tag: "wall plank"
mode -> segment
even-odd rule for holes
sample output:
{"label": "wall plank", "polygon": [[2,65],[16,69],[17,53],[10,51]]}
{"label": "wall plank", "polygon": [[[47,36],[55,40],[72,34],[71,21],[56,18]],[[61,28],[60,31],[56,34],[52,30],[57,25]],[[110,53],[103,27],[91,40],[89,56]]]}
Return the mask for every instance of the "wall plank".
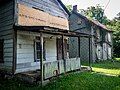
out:
{"label": "wall plank", "polygon": [[14,11],[13,6],[14,8],[13,3],[13,1],[11,0],[5,3],[5,4],[0,6],[0,39],[4,39],[4,63],[0,64],[1,69],[2,68],[5,68],[6,70],[6,68],[10,70],[12,70],[12,66],[13,56],[13,34],[12,36],[13,30],[13,16],[14,18],[13,11],[14,13],[13,9]]}

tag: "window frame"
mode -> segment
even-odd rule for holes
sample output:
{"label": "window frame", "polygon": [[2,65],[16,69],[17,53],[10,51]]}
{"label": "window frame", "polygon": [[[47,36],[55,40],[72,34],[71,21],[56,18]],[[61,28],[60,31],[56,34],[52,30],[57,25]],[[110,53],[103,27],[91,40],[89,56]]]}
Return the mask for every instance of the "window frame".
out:
{"label": "window frame", "polygon": [[35,52],[35,62],[40,62],[40,56],[38,59],[37,54],[37,52],[40,52],[40,50],[37,50],[37,43],[40,43],[40,40],[35,40],[34,44],[35,42],[35,48],[34,46]]}
{"label": "window frame", "polygon": [[[37,36],[34,42],[34,56],[35,60],[33,61],[38,62],[40,62],[40,56],[38,60],[37,53],[38,51],[40,53],[41,50],[37,50],[37,45],[36,47],[37,43],[41,43],[40,41],[40,37]],[[44,56],[43,54],[43,60],[46,61],[46,56],[44,52],[45,48],[44,43],[45,45],[45,40],[43,43],[43,52]],[[39,45],[40,45],[41,44],[39,44]]]}

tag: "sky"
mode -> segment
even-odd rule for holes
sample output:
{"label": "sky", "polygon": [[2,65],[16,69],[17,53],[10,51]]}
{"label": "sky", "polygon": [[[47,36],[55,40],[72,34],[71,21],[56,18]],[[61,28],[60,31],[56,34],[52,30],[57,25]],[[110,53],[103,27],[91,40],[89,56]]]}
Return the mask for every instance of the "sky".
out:
{"label": "sky", "polygon": [[[107,4],[109,0],[62,0],[62,2],[66,5],[78,5],[78,9],[87,9],[87,7],[94,6],[96,6],[98,4],[101,6],[103,6],[103,10]],[[116,18],[116,16],[120,11],[120,0],[110,0],[110,2],[105,10],[105,14],[109,19],[113,19],[115,16]]]}

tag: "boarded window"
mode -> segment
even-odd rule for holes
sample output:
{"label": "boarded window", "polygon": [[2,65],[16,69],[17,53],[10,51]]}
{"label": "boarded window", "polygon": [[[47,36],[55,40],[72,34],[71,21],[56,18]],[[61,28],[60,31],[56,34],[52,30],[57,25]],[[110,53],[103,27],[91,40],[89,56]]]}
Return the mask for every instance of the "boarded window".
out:
{"label": "boarded window", "polygon": [[3,46],[4,40],[0,40],[0,63],[4,63],[3,56]]}

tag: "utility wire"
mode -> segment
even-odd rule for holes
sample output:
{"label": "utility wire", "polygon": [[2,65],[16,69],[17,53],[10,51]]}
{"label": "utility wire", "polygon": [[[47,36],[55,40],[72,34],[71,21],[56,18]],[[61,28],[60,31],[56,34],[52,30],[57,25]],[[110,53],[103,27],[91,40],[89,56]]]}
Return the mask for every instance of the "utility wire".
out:
{"label": "utility wire", "polygon": [[108,6],[110,2],[110,0],[109,0],[104,9],[104,13],[105,11]]}

